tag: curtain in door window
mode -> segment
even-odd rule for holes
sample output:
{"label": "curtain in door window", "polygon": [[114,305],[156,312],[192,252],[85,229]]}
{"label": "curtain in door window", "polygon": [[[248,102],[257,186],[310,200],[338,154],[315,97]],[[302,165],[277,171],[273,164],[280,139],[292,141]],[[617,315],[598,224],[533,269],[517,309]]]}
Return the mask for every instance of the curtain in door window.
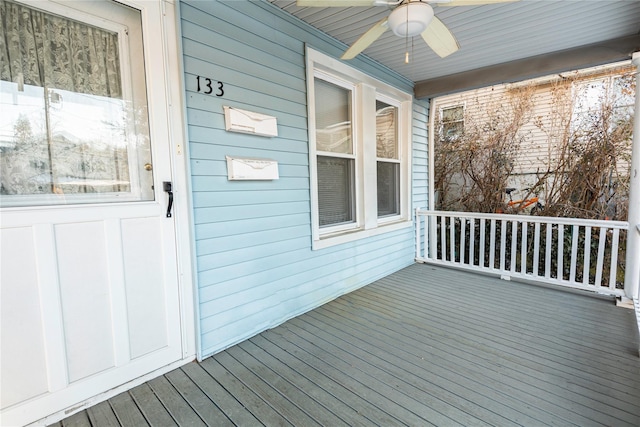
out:
{"label": "curtain in door window", "polygon": [[0,78],[5,81],[74,92],[114,98],[122,98],[117,34],[72,20],[33,9],[14,3],[2,0],[0,4],[0,13],[2,17],[2,35],[0,39]]}
{"label": "curtain in door window", "polygon": [[[0,0],[0,94],[3,112],[0,122],[0,196],[12,196],[0,198],[3,206],[22,204],[13,195],[26,200],[31,197],[25,204],[73,203],[95,202],[99,194],[131,192],[131,159],[130,140],[135,121],[131,106],[123,96],[118,33],[4,0]],[[56,200],[44,195],[74,195],[85,194],[84,198]]]}

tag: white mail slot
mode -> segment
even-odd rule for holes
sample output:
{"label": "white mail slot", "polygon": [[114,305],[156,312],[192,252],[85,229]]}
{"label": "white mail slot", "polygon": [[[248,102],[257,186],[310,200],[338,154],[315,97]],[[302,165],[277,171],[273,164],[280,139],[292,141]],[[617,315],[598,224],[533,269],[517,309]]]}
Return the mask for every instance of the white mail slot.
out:
{"label": "white mail slot", "polygon": [[266,115],[223,105],[225,118],[225,127],[227,131],[231,131],[258,135],[265,136],[274,137],[278,135],[277,128],[277,121],[276,117]]}
{"label": "white mail slot", "polygon": [[259,158],[242,158],[226,156],[229,180],[272,180],[279,179],[278,164],[275,160]]}

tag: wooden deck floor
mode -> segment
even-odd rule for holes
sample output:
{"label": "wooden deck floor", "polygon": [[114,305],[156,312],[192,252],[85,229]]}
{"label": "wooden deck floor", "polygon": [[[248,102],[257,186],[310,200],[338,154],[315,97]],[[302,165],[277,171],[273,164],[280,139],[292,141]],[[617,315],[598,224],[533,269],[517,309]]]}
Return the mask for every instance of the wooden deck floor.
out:
{"label": "wooden deck floor", "polygon": [[640,426],[640,363],[633,310],[615,307],[612,301],[559,290],[511,282],[425,265],[416,264],[216,355],[199,364],[194,362],[66,419],[59,426],[224,426],[228,425],[307,426],[428,426],[482,425],[561,426]]}

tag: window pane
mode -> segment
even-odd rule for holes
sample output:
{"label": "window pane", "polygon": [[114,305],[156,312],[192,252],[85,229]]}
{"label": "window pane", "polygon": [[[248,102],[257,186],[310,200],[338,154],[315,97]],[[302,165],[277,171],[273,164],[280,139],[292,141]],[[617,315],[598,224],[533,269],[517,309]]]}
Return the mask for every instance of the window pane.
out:
{"label": "window pane", "polygon": [[445,140],[457,138],[463,134],[464,130],[464,106],[457,106],[455,107],[445,108],[441,110],[442,117],[441,122],[442,136]]}
{"label": "window pane", "polygon": [[446,108],[442,110],[442,121],[445,122],[458,121],[463,120],[464,116],[464,110],[462,106],[455,106],[457,107]]}
{"label": "window pane", "polygon": [[635,104],[636,83],[635,74],[629,74],[614,78],[613,83],[614,104],[619,107],[626,106],[631,106]]}
{"label": "window pane", "polygon": [[636,85],[635,74],[631,74],[618,77],[613,80],[613,108],[613,121],[615,127],[632,121],[634,116]]}
{"label": "window pane", "polygon": [[398,152],[397,148],[398,144],[397,131],[397,108],[380,101],[376,101],[376,145],[377,157],[382,158],[398,159]]}
{"label": "window pane", "polygon": [[354,221],[354,193],[353,189],[354,177],[354,173],[353,160],[349,159],[321,156],[317,156],[318,184],[319,224],[321,226],[335,225]]}
{"label": "window pane", "polygon": [[400,214],[400,205],[399,201],[400,187],[399,173],[400,169],[398,163],[384,162],[377,162],[377,194],[378,216],[380,217]]}
{"label": "window pane", "polygon": [[444,138],[454,138],[463,134],[464,128],[464,122],[453,122],[451,123],[443,123],[442,128],[443,132],[442,133]]}
{"label": "window pane", "polygon": [[[0,5],[7,24],[1,42],[0,62],[7,65],[0,68],[0,101],[4,107],[0,121],[0,203],[4,206],[103,202],[125,200],[152,200],[153,196],[143,63],[141,59],[133,64],[133,92],[123,87],[121,76],[120,37],[118,33],[24,6],[3,1]],[[22,45],[30,45],[33,49],[24,49]],[[148,163],[149,171],[143,166]]]}
{"label": "window pane", "polygon": [[319,151],[336,152],[347,154],[353,154],[351,119],[351,91],[320,79],[315,79],[315,113],[316,135],[316,148]]}

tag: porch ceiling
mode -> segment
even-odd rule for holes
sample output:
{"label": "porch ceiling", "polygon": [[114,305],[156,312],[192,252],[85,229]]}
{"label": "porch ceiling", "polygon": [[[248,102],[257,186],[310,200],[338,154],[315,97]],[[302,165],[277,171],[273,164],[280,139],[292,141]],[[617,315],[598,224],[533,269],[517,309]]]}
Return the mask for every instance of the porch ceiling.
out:
{"label": "porch ceiling", "polygon": [[[640,2],[635,0],[522,0],[516,2],[490,5],[457,7],[434,6],[435,14],[452,30],[460,45],[460,50],[446,58],[440,58],[418,37],[409,43],[411,59],[409,64],[404,63],[406,41],[388,31],[362,53],[392,69],[414,82],[416,98],[425,98],[486,85],[525,79],[562,71],[628,59],[633,51],[640,49]],[[338,8],[319,8],[297,7],[295,0],[267,0],[325,33],[348,45],[354,42],[364,32],[389,13],[387,6]]]}

